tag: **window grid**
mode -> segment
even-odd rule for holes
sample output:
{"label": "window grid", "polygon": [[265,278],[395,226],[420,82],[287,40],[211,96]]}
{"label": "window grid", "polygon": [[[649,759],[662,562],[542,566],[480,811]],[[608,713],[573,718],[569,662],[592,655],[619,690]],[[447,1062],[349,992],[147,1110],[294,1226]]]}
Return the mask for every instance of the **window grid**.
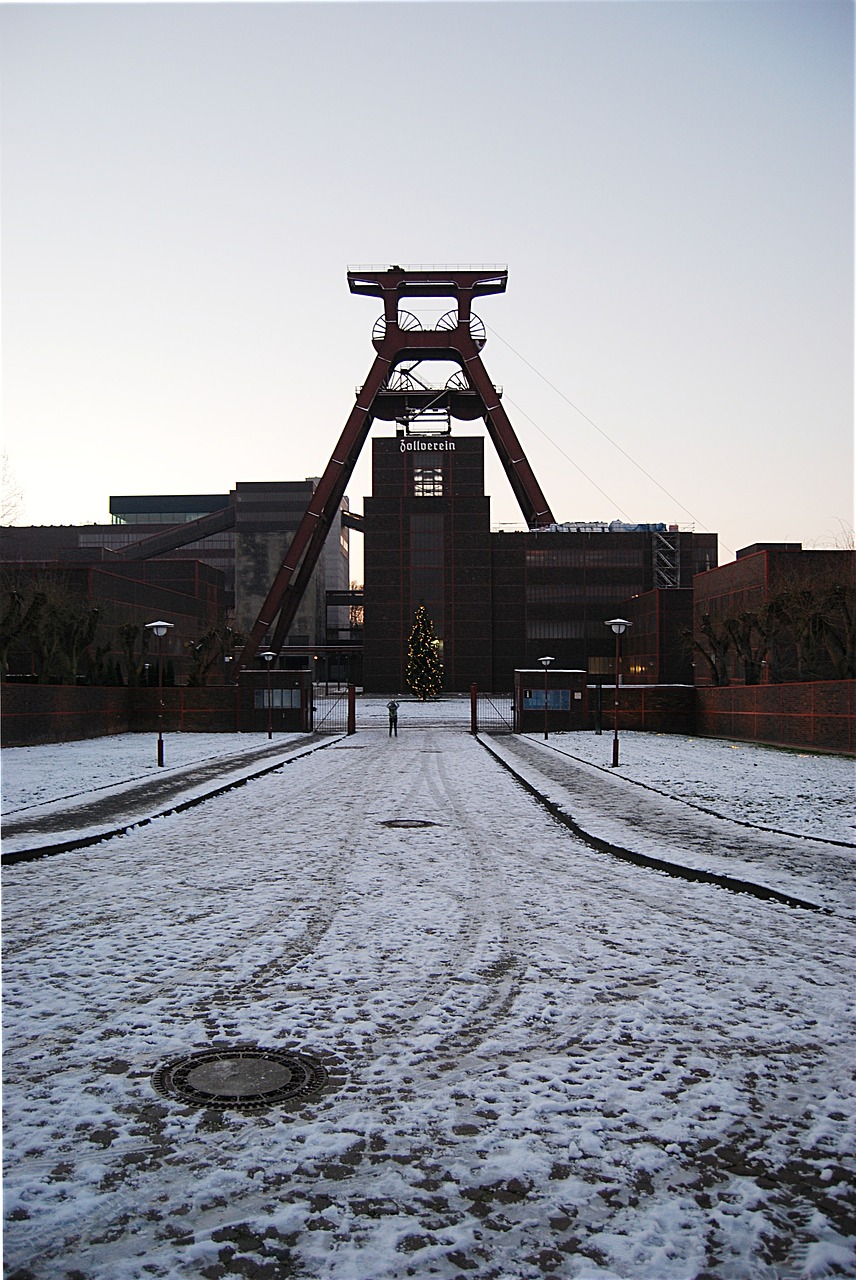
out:
{"label": "window grid", "polygon": [[419,497],[442,497],[444,492],[443,481],[443,471],[441,467],[414,467],[413,474],[414,496]]}

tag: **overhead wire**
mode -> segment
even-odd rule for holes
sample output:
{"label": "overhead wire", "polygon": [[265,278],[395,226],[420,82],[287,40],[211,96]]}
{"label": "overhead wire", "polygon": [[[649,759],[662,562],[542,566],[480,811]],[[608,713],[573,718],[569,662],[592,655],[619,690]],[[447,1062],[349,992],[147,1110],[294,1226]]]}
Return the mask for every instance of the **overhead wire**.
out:
{"label": "overhead wire", "polygon": [[604,490],[580,467],[578,463],[559,446],[519,404],[503,393],[503,401],[513,406],[518,413],[528,420],[531,424],[595,489],[627,519],[630,520],[628,513],[623,510],[616,500]]}
{"label": "overhead wire", "polygon": [[[706,532],[711,532],[703,522],[668,490],[588,415],[581,409],[558,387],[548,378],[492,326],[486,325],[490,332],[496,337],[581,417],[588,423],[686,514]],[[542,435],[601,493],[608,497],[604,492],[561,448],[528,414],[515,404],[517,411],[523,413]]]}

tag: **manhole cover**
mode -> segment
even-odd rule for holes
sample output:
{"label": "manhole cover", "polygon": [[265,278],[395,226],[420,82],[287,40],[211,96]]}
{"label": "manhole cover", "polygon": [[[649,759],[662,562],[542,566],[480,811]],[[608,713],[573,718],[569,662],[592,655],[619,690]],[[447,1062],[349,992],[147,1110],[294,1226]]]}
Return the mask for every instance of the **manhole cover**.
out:
{"label": "manhole cover", "polygon": [[390,828],[399,829],[424,828],[439,825],[431,821],[414,819],[398,819],[383,821],[380,825]]}
{"label": "manhole cover", "polygon": [[327,1070],[317,1059],[305,1054],[247,1046],[194,1052],[163,1064],[153,1074],[152,1083],[159,1094],[199,1106],[225,1106],[247,1111],[305,1099],[321,1091],[329,1079]]}

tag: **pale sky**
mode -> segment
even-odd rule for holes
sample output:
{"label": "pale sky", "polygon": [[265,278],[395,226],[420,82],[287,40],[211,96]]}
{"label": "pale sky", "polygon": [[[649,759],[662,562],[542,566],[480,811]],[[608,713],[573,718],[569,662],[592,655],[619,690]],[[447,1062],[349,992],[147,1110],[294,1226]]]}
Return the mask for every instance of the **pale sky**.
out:
{"label": "pale sky", "polygon": [[[852,379],[853,357],[853,6],[848,2],[586,0],[459,3],[2,4],[3,446],[24,498],[19,523],[105,522],[110,494],[225,492],[241,481],[321,475],[375,354],[369,336],[381,304],[348,294],[348,265],[507,263],[508,294],[477,302],[490,337],[482,355],[557,520],[660,520],[720,533],[720,562],[754,541],[800,541],[807,547],[836,545],[853,519]],[[488,444],[493,525],[523,523]],[[347,493],[357,511],[370,488],[367,447]]]}

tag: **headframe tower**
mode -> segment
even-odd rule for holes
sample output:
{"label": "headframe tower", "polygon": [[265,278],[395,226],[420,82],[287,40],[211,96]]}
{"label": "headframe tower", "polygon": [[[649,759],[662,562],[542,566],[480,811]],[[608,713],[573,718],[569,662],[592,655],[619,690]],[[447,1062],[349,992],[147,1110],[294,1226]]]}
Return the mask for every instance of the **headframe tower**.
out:
{"label": "headframe tower", "polygon": [[[381,298],[384,308],[371,333],[376,355],[328,463],[289,546],[236,665],[239,669],[251,663],[266,635],[273,652],[280,651],[328,535],[373,421],[426,422],[432,414],[472,421],[482,418],[528,526],[533,529],[553,524],[555,520],[502,405],[500,393],[489,378],[480,356],[486,340],[484,325],[471,307],[475,298],[505,292],[508,273],[504,267],[393,267],[348,270],[350,293]],[[419,319],[404,307],[408,299],[451,299],[454,304],[431,329],[423,328]],[[454,363],[459,367],[442,388],[427,385],[413,372],[422,362]]]}

